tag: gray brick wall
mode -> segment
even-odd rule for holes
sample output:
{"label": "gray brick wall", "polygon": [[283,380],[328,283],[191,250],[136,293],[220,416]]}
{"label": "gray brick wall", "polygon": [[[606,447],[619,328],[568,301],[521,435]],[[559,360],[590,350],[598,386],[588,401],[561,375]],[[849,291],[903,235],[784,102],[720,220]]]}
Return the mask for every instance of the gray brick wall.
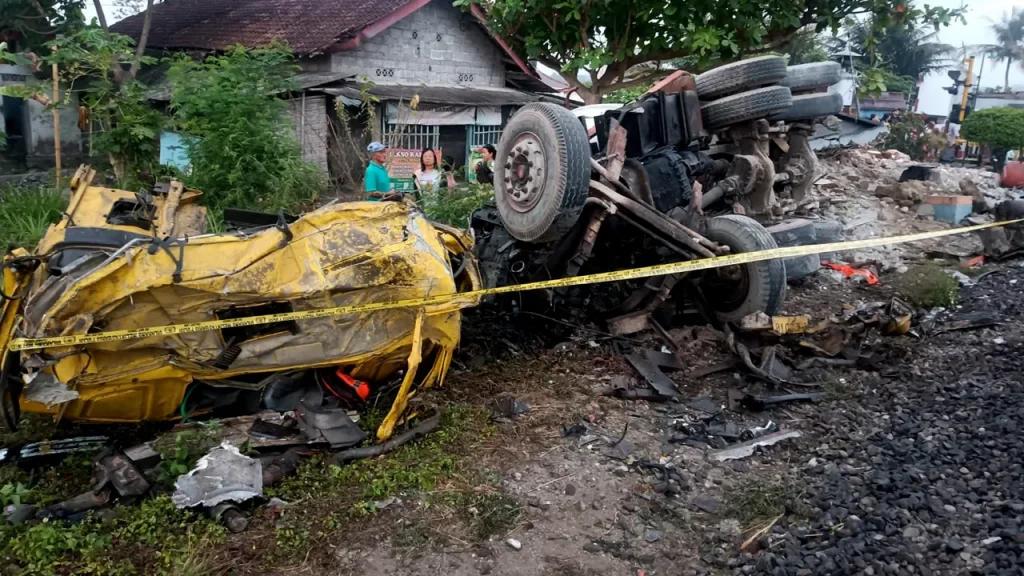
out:
{"label": "gray brick wall", "polygon": [[328,138],[329,130],[325,96],[311,96],[307,94],[303,105],[303,96],[297,96],[289,102],[294,123],[294,130],[300,145],[304,159],[319,166],[326,172],[328,168]]}
{"label": "gray brick wall", "polygon": [[452,6],[450,0],[435,0],[371,39],[355,50],[338,53],[331,56],[331,67],[333,71],[364,76],[378,84],[421,84],[448,86],[459,85],[483,87],[504,87],[504,68],[499,50],[471,16]]}

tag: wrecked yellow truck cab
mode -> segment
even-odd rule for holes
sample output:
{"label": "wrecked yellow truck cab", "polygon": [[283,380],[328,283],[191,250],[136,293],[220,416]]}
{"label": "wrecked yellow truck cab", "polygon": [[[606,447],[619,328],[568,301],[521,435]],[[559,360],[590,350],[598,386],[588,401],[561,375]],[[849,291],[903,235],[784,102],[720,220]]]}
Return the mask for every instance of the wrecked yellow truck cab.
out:
{"label": "wrecked yellow truck cab", "polygon": [[74,421],[119,422],[174,419],[195,410],[271,406],[299,380],[318,381],[317,373],[330,373],[400,390],[377,436],[387,438],[415,391],[442,383],[460,335],[462,301],[421,308],[403,308],[30,351],[9,352],[10,339],[62,336],[240,318],[466,292],[481,288],[478,270],[471,251],[472,239],[459,231],[429,222],[414,206],[398,202],[333,203],[293,220],[281,215],[277,220],[223,234],[205,234],[206,212],[197,202],[202,195],[176,182],[137,193],[92,186],[95,171],[82,166],[72,180],[69,209],[60,222],[50,227],[34,255],[15,252],[4,258],[4,307],[0,322],[0,349],[3,353],[3,412],[8,425],[17,423],[18,410],[52,414]]}

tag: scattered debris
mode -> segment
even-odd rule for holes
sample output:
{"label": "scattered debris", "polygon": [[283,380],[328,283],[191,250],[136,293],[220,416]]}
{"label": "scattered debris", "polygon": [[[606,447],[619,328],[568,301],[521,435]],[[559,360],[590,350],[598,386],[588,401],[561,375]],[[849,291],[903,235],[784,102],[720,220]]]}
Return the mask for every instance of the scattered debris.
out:
{"label": "scattered debris", "polygon": [[[296,410],[298,425],[307,438],[315,442],[320,441],[328,443],[332,449],[342,448],[359,444],[366,438],[366,434],[349,415],[349,411],[339,406],[336,398],[312,399],[307,397],[301,400]],[[326,405],[321,406],[325,401]]]}
{"label": "scattered debris", "polygon": [[790,394],[771,396],[758,396],[740,391],[735,389],[730,389],[728,393],[729,405],[731,410],[736,410],[740,407],[755,411],[762,411],[766,409],[770,406],[792,402],[815,402],[820,400],[825,397],[823,393],[812,393]]}
{"label": "scattered debris", "polygon": [[715,414],[721,411],[721,405],[708,396],[700,396],[693,399],[688,405],[690,407],[696,410],[710,414]]}
{"label": "scattered debris", "polygon": [[511,548],[518,551],[522,549],[522,544],[520,541],[513,538],[508,538],[505,543]]}
{"label": "scattered debris", "polygon": [[43,466],[53,464],[70,454],[78,453],[93,454],[103,449],[111,440],[105,436],[87,436],[82,437],[54,440],[48,440],[27,444],[20,447],[11,449],[5,448],[0,449],[0,464],[17,462],[21,465]]}
{"label": "scattered debris", "polygon": [[199,506],[213,507],[223,502],[242,502],[262,495],[263,489],[262,474],[260,461],[241,454],[237,447],[224,442],[220,447],[214,449],[199,459],[195,468],[187,474],[179,477],[175,483],[176,492],[171,497],[176,506],[180,508]]}
{"label": "scattered debris", "polygon": [[342,451],[334,455],[334,459],[337,464],[342,465],[351,461],[383,455],[409,442],[422,437],[436,429],[441,423],[441,412],[425,419],[409,430],[388,440],[382,444],[367,447],[353,448]]}
{"label": "scattered debris", "polygon": [[699,494],[690,499],[690,503],[702,511],[709,513],[715,513],[720,508],[722,504],[721,500],[715,498],[707,495]]}
{"label": "scattered debris", "polygon": [[864,268],[854,268],[850,265],[833,263],[828,261],[822,261],[821,264],[826,267],[842,273],[845,277],[864,281],[869,285],[876,285],[879,281],[877,275],[871,270]]}
{"label": "scattered debris", "polygon": [[513,396],[505,394],[498,397],[493,400],[490,405],[491,415],[493,419],[498,420],[510,421],[521,415],[529,412],[530,408],[528,404],[517,399]]}
{"label": "scattered debris", "polygon": [[674,382],[662,372],[661,367],[675,368],[678,364],[673,355],[647,350],[643,355],[637,354],[626,354],[625,358],[657,393],[663,397],[670,398],[678,396],[679,392]]}
{"label": "scattered debris", "polygon": [[771,446],[781,441],[801,437],[802,434],[796,430],[786,430],[767,435],[757,438],[726,448],[710,452],[706,455],[710,460],[718,462],[749,457],[754,454],[757,448]]}

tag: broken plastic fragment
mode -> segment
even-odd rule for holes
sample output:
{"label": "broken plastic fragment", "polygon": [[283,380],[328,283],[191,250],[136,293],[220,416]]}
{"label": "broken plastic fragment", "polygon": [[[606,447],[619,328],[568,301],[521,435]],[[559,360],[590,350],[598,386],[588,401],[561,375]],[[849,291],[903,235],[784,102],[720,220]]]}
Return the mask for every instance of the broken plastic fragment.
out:
{"label": "broken plastic fragment", "polygon": [[182,508],[200,505],[211,507],[223,502],[242,502],[263,494],[262,469],[260,461],[241,454],[235,446],[226,442],[199,459],[195,468],[186,475],[179,476],[175,483],[176,490],[171,499],[177,507]]}

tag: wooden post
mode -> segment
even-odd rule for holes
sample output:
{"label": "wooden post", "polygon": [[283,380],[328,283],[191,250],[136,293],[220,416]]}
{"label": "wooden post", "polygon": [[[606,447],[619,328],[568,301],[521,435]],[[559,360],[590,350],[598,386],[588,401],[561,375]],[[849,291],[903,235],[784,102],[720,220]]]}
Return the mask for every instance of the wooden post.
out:
{"label": "wooden post", "polygon": [[[60,132],[59,111],[57,107],[59,102],[59,90],[58,67],[55,61],[52,65],[52,78],[53,82],[52,113],[54,128],[55,166],[55,174],[56,186],[59,187],[61,182],[61,149]],[[56,46],[52,49],[56,53]]]}

